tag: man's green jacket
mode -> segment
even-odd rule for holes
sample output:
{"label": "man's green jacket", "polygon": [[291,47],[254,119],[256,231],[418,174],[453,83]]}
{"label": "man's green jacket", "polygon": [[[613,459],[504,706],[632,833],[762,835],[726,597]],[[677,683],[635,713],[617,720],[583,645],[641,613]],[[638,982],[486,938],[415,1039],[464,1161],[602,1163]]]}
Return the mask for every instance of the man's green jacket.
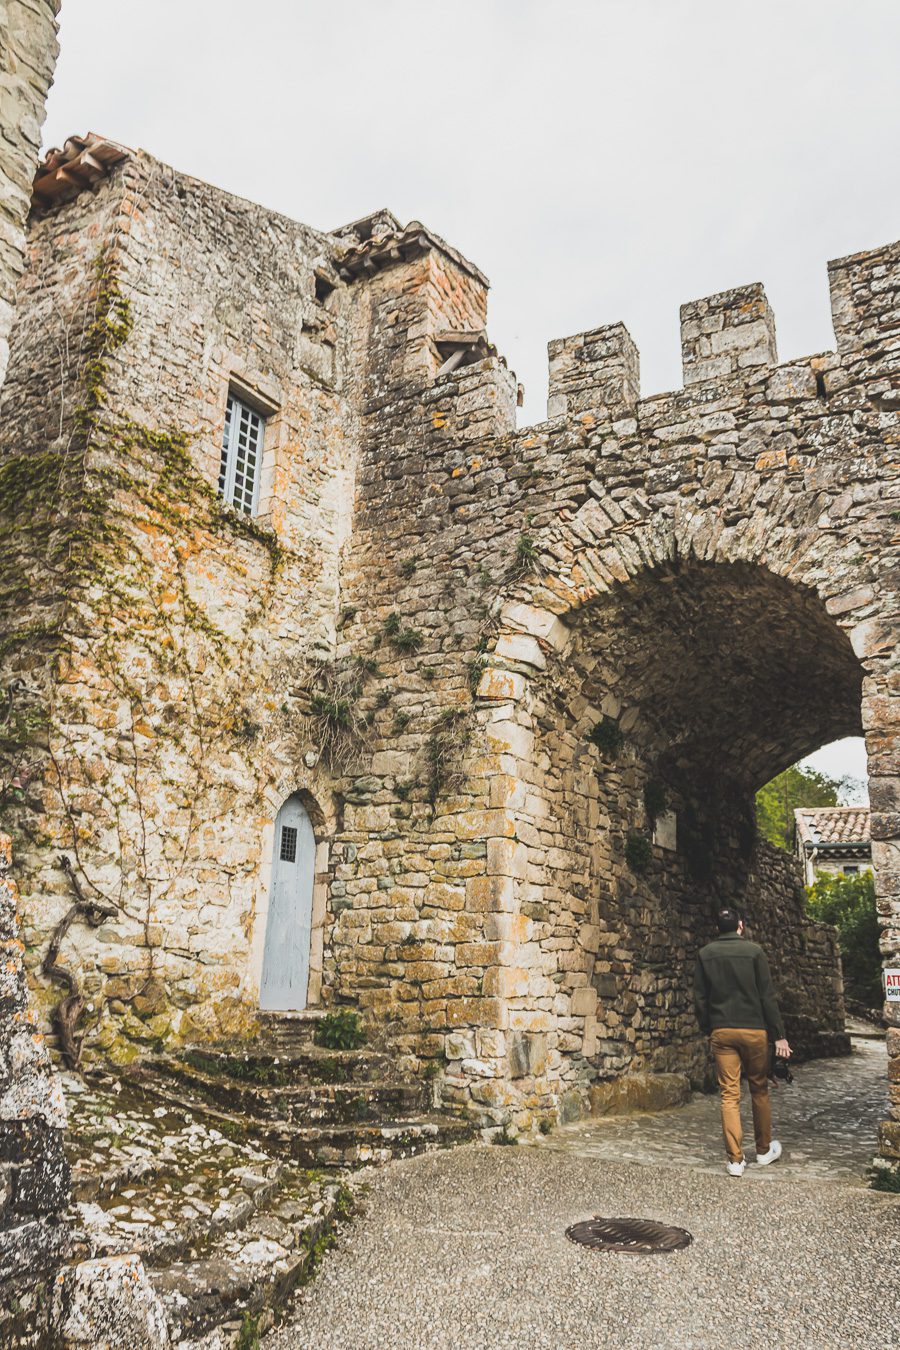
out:
{"label": "man's green jacket", "polygon": [[784,1039],[785,1033],[774,991],[767,959],[761,947],[736,933],[725,933],[700,949],[695,970],[695,1008],[702,1032],[707,1035],[717,1028],[765,1029],[773,1040]]}

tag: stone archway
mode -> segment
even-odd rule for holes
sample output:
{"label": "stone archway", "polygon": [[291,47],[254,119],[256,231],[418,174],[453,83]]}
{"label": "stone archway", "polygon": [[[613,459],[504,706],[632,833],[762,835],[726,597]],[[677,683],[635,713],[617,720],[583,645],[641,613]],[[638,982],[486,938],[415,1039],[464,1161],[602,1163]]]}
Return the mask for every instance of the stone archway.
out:
{"label": "stone archway", "polygon": [[[493,667],[482,680],[482,698],[509,701],[516,735],[506,734],[507,756],[518,738],[519,810],[519,903],[506,906],[528,917],[518,930],[521,946],[508,952],[510,1017],[521,1026],[543,1027],[560,1068],[555,1090],[565,1109],[582,1109],[588,1081],[644,1070],[686,1072],[695,1082],[702,1077],[706,1057],[691,1012],[689,965],[709,930],[711,911],[719,899],[735,900],[748,910],[756,935],[769,946],[792,1036],[806,1051],[831,1053],[847,1048],[836,949],[831,931],[806,919],[794,860],[753,840],[754,791],[781,770],[827,741],[868,730],[871,753],[874,718],[887,625],[873,591],[861,585],[824,599],[807,579],[818,570],[794,547],[777,561],[782,571],[724,549],[714,557],[692,546],[704,518],[693,516],[683,536],[641,525],[604,554],[608,580],[574,590],[549,573],[503,605]],[[591,563],[582,542],[569,566],[569,577],[584,577]]]}
{"label": "stone archway", "polygon": [[565,653],[533,681],[529,712],[534,738],[532,795],[541,795],[544,822],[557,836],[554,852],[544,859],[529,939],[541,949],[542,964],[555,983],[560,1036],[577,1075],[583,1065],[606,1080],[626,1071],[680,1071],[701,1080],[706,1063],[691,1009],[690,970],[694,952],[707,937],[715,903],[728,899],[747,909],[757,935],[770,946],[794,1040],[807,1051],[843,1048],[843,1014],[832,942],[827,931],[806,921],[794,862],[754,840],[753,797],[756,787],[825,741],[860,731],[861,669],[849,642],[815,595],[755,565],[694,560],[650,568],[568,615]]}

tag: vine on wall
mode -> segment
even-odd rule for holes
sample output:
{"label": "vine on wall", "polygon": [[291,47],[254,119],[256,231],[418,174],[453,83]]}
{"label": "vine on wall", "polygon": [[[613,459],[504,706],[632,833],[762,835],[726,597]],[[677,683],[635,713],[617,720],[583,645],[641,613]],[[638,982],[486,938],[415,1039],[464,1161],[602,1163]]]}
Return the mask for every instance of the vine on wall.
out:
{"label": "vine on wall", "polygon": [[[140,931],[147,955],[143,970],[114,981],[133,1034],[150,1038],[134,1008],[160,1008],[160,1000],[148,996],[155,984],[156,914],[162,901],[178,897],[190,882],[201,806],[224,791],[216,763],[234,747],[251,764],[242,793],[256,801],[260,786],[251,750],[263,717],[255,695],[261,663],[254,632],[262,623],[288,553],[272,531],[224,505],[191,459],[189,436],[178,430],[159,431],[110,410],[114,358],[133,330],[132,308],[120,288],[115,245],[96,259],[94,295],[77,357],[78,392],[65,449],[13,458],[0,468],[0,510],[16,502],[17,528],[0,546],[5,601],[17,590],[27,596],[36,569],[54,600],[53,619],[40,634],[25,626],[5,637],[3,654],[46,644],[52,668],[44,695],[27,707],[16,687],[5,719],[0,711],[0,785],[3,797],[14,795],[25,771],[48,773],[62,806],[72,856],[62,862],[76,897],[52,935],[40,968],[67,992],[54,1014],[66,1060],[74,1067],[82,1056],[78,1026],[87,1005],[82,971],[59,960],[63,942],[75,925],[121,920]],[[237,537],[269,560],[245,608],[242,633],[223,632],[190,592],[190,559],[219,539],[228,551]],[[169,814],[166,832],[154,829],[161,808]],[[112,874],[109,894],[101,883]]]}

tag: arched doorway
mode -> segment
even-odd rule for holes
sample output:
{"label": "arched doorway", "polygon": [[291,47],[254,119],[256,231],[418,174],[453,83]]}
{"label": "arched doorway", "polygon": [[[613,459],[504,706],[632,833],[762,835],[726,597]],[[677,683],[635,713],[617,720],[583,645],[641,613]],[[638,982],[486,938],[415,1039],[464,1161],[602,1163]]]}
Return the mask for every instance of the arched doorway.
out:
{"label": "arched doorway", "polygon": [[260,993],[260,1008],[266,1011],[298,1011],[306,1008],[309,980],[316,841],[312,824],[299,796],[295,794],[287,799],[279,810],[275,823],[271,882]]}

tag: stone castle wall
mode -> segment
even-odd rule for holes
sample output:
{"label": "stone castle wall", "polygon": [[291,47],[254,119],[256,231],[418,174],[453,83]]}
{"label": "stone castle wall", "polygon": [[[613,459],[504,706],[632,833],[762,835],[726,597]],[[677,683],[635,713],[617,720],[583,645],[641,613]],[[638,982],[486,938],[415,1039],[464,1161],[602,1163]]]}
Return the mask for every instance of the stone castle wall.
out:
{"label": "stone castle wall", "polygon": [[56,37],[60,0],[4,0],[0,7],[0,383],[2,387],[9,354],[8,340],[13,318],[17,281],[22,272],[25,247],[25,226],[31,199],[31,189],[45,114],[45,100],[52,80],[58,49]]}
{"label": "stone castle wall", "polygon": [[[551,343],[550,421],[517,433],[515,379],[483,337],[487,283],[477,270],[420,226],[323,236],[196,183],[138,155],[102,188],[38,221],[8,400],[20,420],[4,446],[12,474],[27,430],[35,450],[53,440],[43,380],[42,287],[62,313],[88,313],[59,425],[71,425],[94,527],[68,541],[76,556],[43,652],[11,628],[6,669],[43,687],[49,712],[17,821],[33,963],[67,897],[55,856],[68,849],[88,881],[120,906],[120,917],[74,939],[104,1014],[90,1035],[96,1048],[249,1028],[256,1004],[274,814],[290,791],[304,792],[319,839],[311,998],[356,1003],[402,1053],[444,1064],[443,1093],[496,1125],[581,1109],[595,1079],[644,1069],[705,1075],[705,1056],[689,1007],[689,970],[720,898],[742,902],[771,956],[794,1033],[811,1047],[836,1044],[843,1016],[832,935],[803,919],[791,866],[754,845],[750,808],[755,787],[824,741],[866,729],[872,778],[873,836],[887,955],[897,950],[895,709],[896,525],[894,330],[900,249],[895,246],[832,264],[838,351],[777,366],[772,316],[760,286],[743,288],[684,307],[685,389],[640,400],[636,349],[620,324]],[[252,526],[233,520],[212,495],[229,380],[277,408],[269,510]],[[316,266],[335,284],[324,306],[315,301]],[[65,539],[66,513],[58,501],[53,532]],[[80,249],[78,267],[52,261]],[[473,337],[453,369],[462,331]]]}

